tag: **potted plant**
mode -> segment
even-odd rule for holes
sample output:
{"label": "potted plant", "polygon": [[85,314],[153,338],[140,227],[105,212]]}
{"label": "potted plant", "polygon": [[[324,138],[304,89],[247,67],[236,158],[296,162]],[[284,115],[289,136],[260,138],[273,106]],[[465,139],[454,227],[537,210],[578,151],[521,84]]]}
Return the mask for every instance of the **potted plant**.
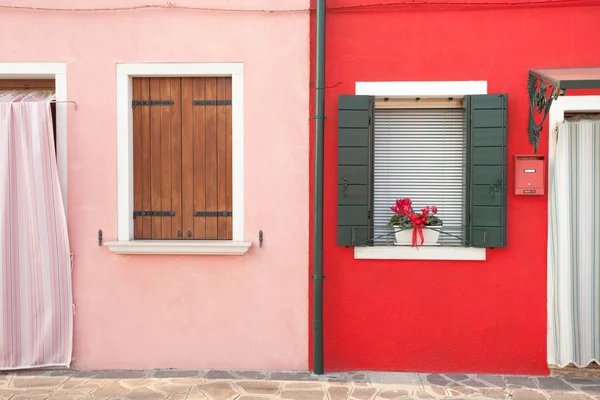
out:
{"label": "potted plant", "polygon": [[438,211],[437,206],[428,206],[422,209],[420,213],[415,213],[410,198],[403,198],[396,201],[396,205],[389,207],[394,213],[387,225],[395,229],[396,245],[407,245],[418,246],[418,242],[422,245],[433,245],[437,244],[442,224],[442,220],[435,215]]}

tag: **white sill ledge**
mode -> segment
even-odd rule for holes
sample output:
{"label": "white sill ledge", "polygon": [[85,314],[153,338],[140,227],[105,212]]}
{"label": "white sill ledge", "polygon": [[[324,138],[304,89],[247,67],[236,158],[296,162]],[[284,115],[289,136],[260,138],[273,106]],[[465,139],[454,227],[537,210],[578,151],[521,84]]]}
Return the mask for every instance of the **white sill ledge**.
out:
{"label": "white sill ledge", "polygon": [[476,261],[486,261],[486,248],[456,247],[426,246],[412,247],[408,246],[354,246],[354,259],[376,259],[399,260],[453,260]]}
{"label": "white sill ledge", "polygon": [[121,241],[105,242],[104,245],[112,252],[116,254],[192,254],[215,255],[242,255],[248,252],[253,242],[246,242],[222,240],[133,240],[131,241]]}

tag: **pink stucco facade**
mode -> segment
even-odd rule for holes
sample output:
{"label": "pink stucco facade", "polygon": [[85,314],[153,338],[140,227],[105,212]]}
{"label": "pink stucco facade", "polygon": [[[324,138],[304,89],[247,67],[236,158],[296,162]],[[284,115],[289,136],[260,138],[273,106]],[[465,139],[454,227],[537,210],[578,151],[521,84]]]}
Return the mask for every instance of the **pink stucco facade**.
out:
{"label": "pink stucco facade", "polygon": [[[256,13],[163,9],[91,12],[41,11],[0,9],[0,62],[66,62],[68,99],[76,102],[79,109],[68,108],[68,227],[74,260],[73,281],[75,310],[74,369],[211,368],[308,369],[308,270],[309,18],[308,12]],[[168,255],[115,255],[104,246],[98,246],[97,231],[102,228],[105,241],[117,240],[116,64],[144,62],[188,63],[219,62],[244,62],[244,239],[254,244],[244,256]],[[181,1],[176,4],[237,9],[307,9],[309,0],[233,0]],[[5,0],[1,4],[66,8],[132,6],[154,3],[140,0],[87,1],[73,0]],[[263,248],[258,247],[258,230],[264,231]]]}

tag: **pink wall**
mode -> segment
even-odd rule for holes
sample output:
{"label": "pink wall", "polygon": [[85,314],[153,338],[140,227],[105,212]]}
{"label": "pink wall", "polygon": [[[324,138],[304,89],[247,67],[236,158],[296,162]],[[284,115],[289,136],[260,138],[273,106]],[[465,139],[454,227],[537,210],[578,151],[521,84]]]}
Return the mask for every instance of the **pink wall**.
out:
{"label": "pink wall", "polygon": [[[79,111],[70,109],[68,119],[68,223],[72,250],[75,254],[74,271],[75,328],[74,335],[75,369],[128,368],[222,368],[307,369],[308,330],[307,302],[308,250],[308,145],[309,13],[265,14],[163,10],[82,13],[0,10],[0,61],[61,61],[67,63],[68,97],[78,103]],[[245,256],[118,256],[97,245],[97,231],[102,228],[106,242],[117,238],[115,64],[125,62],[244,62],[245,212],[245,239],[256,243]],[[249,2],[242,0],[220,1],[202,1],[206,7],[247,8]],[[86,1],[92,7],[145,4],[143,0]],[[3,4],[48,6],[47,0],[4,0]],[[252,1],[253,8],[282,8],[280,0]],[[82,7],[81,1],[53,0],[53,7]],[[286,8],[308,8],[308,0],[286,0]],[[258,248],[258,230],[264,230],[264,247]],[[197,1],[177,1],[178,5],[198,5]]]}
{"label": "pink wall", "polygon": [[[513,155],[534,152],[527,139],[528,104],[527,83],[528,69],[540,68],[597,66],[600,62],[597,52],[600,30],[596,29],[600,8],[581,5],[587,2],[564,2],[554,7],[514,6],[514,1],[498,0],[499,6],[473,5],[481,0],[450,0],[446,7],[416,3],[433,3],[437,1],[393,1],[406,5],[369,8],[360,5],[386,2],[354,0],[330,0],[327,24],[325,122],[324,214],[324,343],[325,371],[366,369],[377,370],[547,374],[546,341],[547,196],[526,197],[513,195]],[[488,93],[508,93],[508,123],[507,248],[488,250],[486,262],[455,261],[355,260],[352,249],[336,245],[337,203],[337,110],[339,94],[354,94],[356,81],[441,81],[445,80],[488,80]],[[548,129],[546,125],[541,139],[540,154],[548,154]],[[311,36],[314,50],[314,29]]]}

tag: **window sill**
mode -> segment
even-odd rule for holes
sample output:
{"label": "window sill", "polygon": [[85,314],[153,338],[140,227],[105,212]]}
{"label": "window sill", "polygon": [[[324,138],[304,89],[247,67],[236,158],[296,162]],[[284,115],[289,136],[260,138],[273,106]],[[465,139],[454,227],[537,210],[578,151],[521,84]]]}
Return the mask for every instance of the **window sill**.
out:
{"label": "window sill", "polygon": [[354,249],[354,259],[376,259],[399,260],[453,260],[476,261],[486,261],[486,248],[456,247],[428,246],[421,246],[417,248],[406,246],[368,246],[364,247],[356,246]]}
{"label": "window sill", "polygon": [[103,243],[112,252],[116,254],[181,254],[226,255],[243,255],[248,252],[253,242],[246,242],[222,240],[134,240],[130,241],[116,241]]}

